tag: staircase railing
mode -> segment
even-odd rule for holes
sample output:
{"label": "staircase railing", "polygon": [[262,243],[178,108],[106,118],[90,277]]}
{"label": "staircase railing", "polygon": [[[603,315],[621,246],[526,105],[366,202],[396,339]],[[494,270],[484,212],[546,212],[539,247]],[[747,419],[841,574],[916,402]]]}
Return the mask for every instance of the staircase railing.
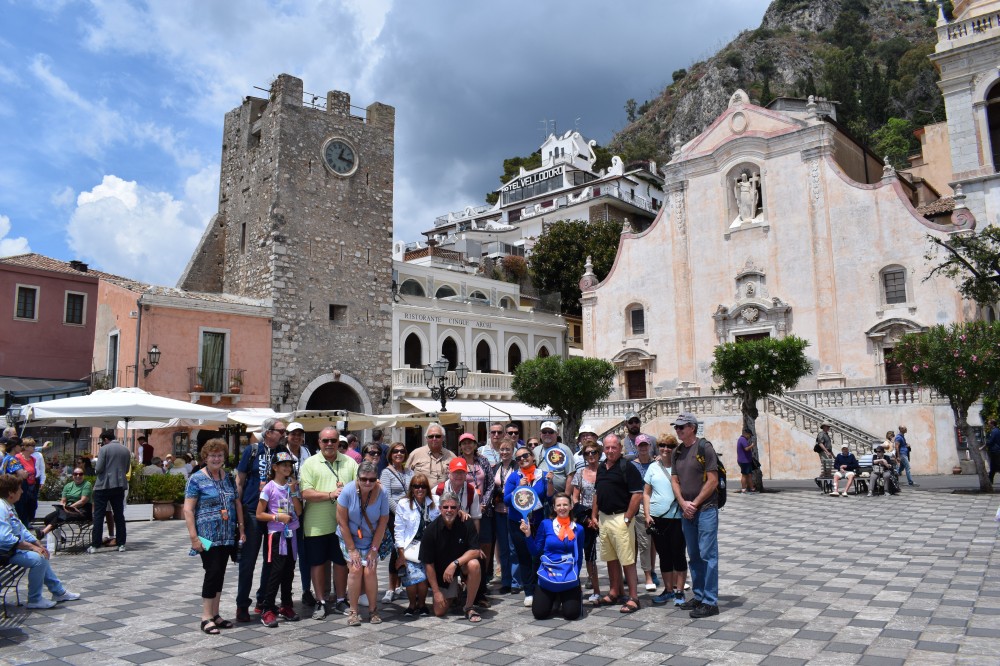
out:
{"label": "staircase railing", "polygon": [[880,437],[872,434],[829,415],[788,396],[778,396],[770,395],[764,400],[766,412],[785,421],[800,430],[814,434],[819,432],[821,423],[831,424],[830,434],[834,449],[832,453],[839,453],[842,446],[847,445],[850,451],[857,455],[863,455],[871,452],[873,447],[884,440]]}

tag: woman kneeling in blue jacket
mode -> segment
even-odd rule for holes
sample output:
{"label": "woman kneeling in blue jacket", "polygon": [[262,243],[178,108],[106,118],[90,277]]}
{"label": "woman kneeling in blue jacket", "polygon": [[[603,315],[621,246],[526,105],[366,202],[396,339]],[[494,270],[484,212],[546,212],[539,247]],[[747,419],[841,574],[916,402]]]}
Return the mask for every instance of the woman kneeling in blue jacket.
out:
{"label": "woman kneeling in blue jacket", "polygon": [[558,493],[553,497],[554,518],[542,520],[533,538],[529,523],[523,520],[520,526],[532,555],[540,560],[536,587],[531,606],[534,617],[539,620],[549,618],[560,605],[565,620],[577,620],[582,613],[582,590],[580,582],[580,572],[584,557],[584,528],[572,520],[571,513],[572,502],[566,493]]}

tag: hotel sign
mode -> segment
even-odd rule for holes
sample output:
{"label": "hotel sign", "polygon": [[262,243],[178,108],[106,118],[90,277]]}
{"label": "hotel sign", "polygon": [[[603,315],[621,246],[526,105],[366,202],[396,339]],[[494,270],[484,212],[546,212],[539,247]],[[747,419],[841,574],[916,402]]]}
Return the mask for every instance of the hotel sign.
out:
{"label": "hotel sign", "polygon": [[504,185],[501,191],[506,192],[522,188],[535,183],[544,181],[555,176],[560,175],[564,172],[564,166],[557,166],[532,174],[526,175],[518,179],[511,181]]}
{"label": "hotel sign", "polygon": [[403,319],[436,323],[484,329],[489,329],[493,328],[493,322],[480,321],[465,319],[422,314],[418,313],[403,313]]}

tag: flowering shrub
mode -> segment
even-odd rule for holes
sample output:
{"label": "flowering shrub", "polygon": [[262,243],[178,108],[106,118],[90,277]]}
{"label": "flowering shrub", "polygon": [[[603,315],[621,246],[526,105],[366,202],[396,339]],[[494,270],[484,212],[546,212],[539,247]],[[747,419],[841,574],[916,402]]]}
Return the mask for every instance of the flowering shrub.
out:
{"label": "flowering shrub", "polygon": [[712,371],[719,382],[717,392],[729,393],[754,401],[768,394],[779,394],[795,385],[813,370],[803,351],[810,344],[805,340],[792,335],[781,339],[770,338],[723,344],[715,348]]}

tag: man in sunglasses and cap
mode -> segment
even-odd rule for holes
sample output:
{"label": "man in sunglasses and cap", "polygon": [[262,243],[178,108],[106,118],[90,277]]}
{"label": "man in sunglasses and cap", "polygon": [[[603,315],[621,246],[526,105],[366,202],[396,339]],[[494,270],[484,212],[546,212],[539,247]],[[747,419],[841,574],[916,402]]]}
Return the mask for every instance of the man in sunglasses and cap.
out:
{"label": "man in sunglasses and cap", "polygon": [[673,423],[680,444],[674,453],[671,481],[676,499],[682,512],[682,527],[688,551],[692,592],[694,597],[679,607],[689,611],[692,618],[700,618],[718,615],[718,500],[719,460],[712,444],[697,435],[698,420],[694,414],[681,412]]}
{"label": "man in sunglasses and cap", "polygon": [[540,431],[541,444],[535,447],[533,451],[538,469],[542,471],[551,472],[555,492],[559,493],[566,492],[567,480],[575,470],[575,463],[572,452],[566,445],[559,442],[556,424],[552,421],[546,421],[541,424]]}
{"label": "man in sunglasses and cap", "polygon": [[641,432],[642,421],[636,412],[629,412],[625,417],[627,433],[622,442],[624,458],[631,462],[638,456],[638,439],[640,435],[644,435],[651,443],[650,455],[655,459],[658,454],[655,437]]}

